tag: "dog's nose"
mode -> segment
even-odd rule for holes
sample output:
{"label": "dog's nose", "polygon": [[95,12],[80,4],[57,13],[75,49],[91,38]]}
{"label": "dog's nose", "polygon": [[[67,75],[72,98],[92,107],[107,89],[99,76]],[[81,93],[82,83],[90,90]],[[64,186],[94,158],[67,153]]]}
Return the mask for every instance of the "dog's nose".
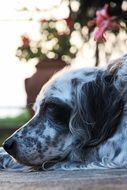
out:
{"label": "dog's nose", "polygon": [[3,148],[10,154],[14,154],[16,151],[16,141],[12,138],[10,138],[6,140],[3,144]]}

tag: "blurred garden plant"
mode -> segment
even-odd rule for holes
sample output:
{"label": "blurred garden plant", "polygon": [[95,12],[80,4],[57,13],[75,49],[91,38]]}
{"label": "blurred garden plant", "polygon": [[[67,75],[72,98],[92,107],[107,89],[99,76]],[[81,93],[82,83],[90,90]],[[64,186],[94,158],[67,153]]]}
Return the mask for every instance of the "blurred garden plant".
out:
{"label": "blurred garden plant", "polygon": [[16,54],[19,59],[27,61],[33,58],[37,58],[38,60],[53,59],[61,59],[66,61],[71,59],[74,58],[78,50],[75,46],[71,44],[71,30],[73,26],[73,24],[70,18],[66,18],[68,19],[58,20],[56,21],[52,20],[43,20],[39,21],[40,23],[40,39],[37,41],[35,41],[29,38],[30,37],[26,34],[22,35],[21,38],[21,43],[22,43],[20,47],[18,47]]}
{"label": "blurred garden plant", "polygon": [[120,28],[120,25],[116,20],[117,17],[115,16],[109,16],[108,11],[108,4],[104,4],[106,5],[101,9],[97,11],[96,12],[96,17],[95,22],[96,26],[96,30],[94,34],[94,37],[95,41],[99,42],[97,43],[101,42],[100,43],[105,41],[106,40],[104,36],[105,32],[108,30],[114,31],[115,32],[119,32]]}
{"label": "blurred garden plant", "polygon": [[[83,43],[87,43],[92,37],[97,43],[97,44],[105,42],[106,38],[105,35],[106,31],[111,31],[116,36],[122,28],[127,32],[127,0],[102,0],[104,1],[94,0],[89,1],[87,0],[61,0],[60,3],[66,2],[69,12],[68,16],[62,19],[58,19],[53,18],[50,20],[43,20],[39,21],[40,25],[40,40],[34,41],[26,35],[21,36],[22,42],[21,46],[17,48],[16,54],[19,59],[27,61],[33,58],[37,58],[38,60],[51,59],[62,59],[66,61],[70,60],[75,57],[78,52],[82,47]],[[77,41],[75,37],[75,36],[78,36]],[[43,11],[42,9],[38,11]]]}

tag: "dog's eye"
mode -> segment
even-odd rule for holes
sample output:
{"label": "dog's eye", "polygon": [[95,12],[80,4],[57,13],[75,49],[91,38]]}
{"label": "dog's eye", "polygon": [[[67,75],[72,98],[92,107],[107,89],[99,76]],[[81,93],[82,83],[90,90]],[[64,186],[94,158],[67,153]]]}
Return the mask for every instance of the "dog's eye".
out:
{"label": "dog's eye", "polygon": [[54,103],[48,103],[46,107],[45,114],[49,114],[47,116],[49,117],[55,121],[63,124],[67,124],[69,121],[70,114],[70,110],[68,106],[65,106]]}

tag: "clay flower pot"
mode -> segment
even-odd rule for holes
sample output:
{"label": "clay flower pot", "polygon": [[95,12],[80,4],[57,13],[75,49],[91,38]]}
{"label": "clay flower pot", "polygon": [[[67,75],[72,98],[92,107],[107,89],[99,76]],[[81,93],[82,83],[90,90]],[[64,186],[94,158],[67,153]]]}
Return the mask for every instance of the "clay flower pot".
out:
{"label": "clay flower pot", "polygon": [[63,68],[67,64],[64,61],[60,60],[42,60],[44,61],[40,61],[36,66],[36,72],[29,78],[25,79],[25,89],[27,96],[27,107],[31,117],[34,115],[34,111],[32,110],[33,104],[35,101],[38,94],[42,87],[49,79],[53,74]]}

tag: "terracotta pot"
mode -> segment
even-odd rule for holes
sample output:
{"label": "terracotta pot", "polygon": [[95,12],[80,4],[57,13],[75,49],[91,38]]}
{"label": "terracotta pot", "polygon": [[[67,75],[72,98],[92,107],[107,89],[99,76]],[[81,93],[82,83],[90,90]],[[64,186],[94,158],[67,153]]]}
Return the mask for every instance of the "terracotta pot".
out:
{"label": "terracotta pot", "polygon": [[36,66],[36,72],[29,78],[25,79],[25,88],[27,96],[27,106],[29,113],[30,111],[31,118],[34,114],[34,113],[32,109],[33,104],[35,101],[38,94],[42,87],[49,79],[53,74],[63,68],[67,64],[64,61],[60,60],[42,60],[44,61],[40,61]]}

